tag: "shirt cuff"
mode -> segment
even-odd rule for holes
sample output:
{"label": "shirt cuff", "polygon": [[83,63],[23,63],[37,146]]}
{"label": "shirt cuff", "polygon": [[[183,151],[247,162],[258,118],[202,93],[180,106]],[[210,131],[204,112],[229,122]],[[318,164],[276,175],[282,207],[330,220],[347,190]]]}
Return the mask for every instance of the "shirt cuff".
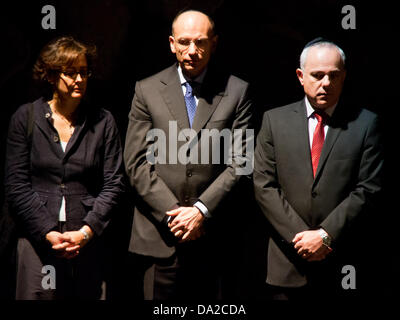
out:
{"label": "shirt cuff", "polygon": [[199,209],[199,210],[203,215],[206,219],[210,218],[211,216],[207,208],[201,201],[198,201],[193,205]]}

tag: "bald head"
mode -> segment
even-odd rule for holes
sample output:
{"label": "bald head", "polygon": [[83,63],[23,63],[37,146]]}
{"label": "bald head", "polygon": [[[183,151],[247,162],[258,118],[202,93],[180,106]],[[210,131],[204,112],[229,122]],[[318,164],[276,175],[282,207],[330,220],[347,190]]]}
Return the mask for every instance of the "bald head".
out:
{"label": "bald head", "polygon": [[213,20],[207,15],[199,11],[195,10],[189,10],[177,14],[172,23],[172,35],[174,36],[176,33],[176,27],[180,28],[183,27],[187,29],[195,27],[197,28],[202,27],[206,29],[209,36],[214,35],[214,31],[215,25]]}
{"label": "bald head", "polygon": [[175,54],[184,74],[190,78],[194,78],[200,75],[205,70],[216,47],[218,37],[214,33],[214,24],[209,16],[199,11],[190,10],[192,11],[186,11],[177,15],[172,24],[172,36],[169,37],[171,52]]}

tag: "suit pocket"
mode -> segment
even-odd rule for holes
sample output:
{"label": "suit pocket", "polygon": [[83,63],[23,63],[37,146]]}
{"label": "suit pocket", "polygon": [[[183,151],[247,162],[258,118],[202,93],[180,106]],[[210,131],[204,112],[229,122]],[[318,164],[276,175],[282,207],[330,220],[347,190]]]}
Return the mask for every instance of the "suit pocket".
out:
{"label": "suit pocket", "polygon": [[221,119],[223,120],[209,121],[205,127],[205,128],[210,129],[217,129],[221,130],[225,128],[230,128],[229,123],[230,120],[228,119]]}
{"label": "suit pocket", "polygon": [[40,201],[43,206],[47,206],[46,205],[48,201],[48,196],[43,195],[39,195],[39,197]]}

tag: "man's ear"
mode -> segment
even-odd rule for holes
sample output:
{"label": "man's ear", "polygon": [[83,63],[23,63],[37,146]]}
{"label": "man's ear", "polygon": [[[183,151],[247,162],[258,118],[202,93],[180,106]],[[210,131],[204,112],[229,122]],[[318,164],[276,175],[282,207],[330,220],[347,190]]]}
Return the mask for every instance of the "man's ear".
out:
{"label": "man's ear", "polygon": [[303,70],[299,68],[297,68],[296,71],[297,76],[302,86],[304,85],[304,78],[303,80],[304,75]]}
{"label": "man's ear", "polygon": [[175,44],[175,40],[173,36],[169,36],[169,40],[171,52],[175,54],[176,52]]}

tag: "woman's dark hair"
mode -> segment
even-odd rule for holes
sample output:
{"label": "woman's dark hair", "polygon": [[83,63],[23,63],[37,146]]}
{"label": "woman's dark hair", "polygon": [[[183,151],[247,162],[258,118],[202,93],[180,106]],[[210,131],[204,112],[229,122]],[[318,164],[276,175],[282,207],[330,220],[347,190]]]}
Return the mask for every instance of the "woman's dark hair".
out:
{"label": "woman's dark hair", "polygon": [[96,47],[93,45],[88,45],[78,41],[70,36],[62,36],[51,41],[42,49],[36,62],[33,67],[33,78],[48,88],[42,88],[53,90],[53,86],[60,71],[71,66],[78,56],[84,54],[86,58],[89,70],[93,70],[94,61],[96,57]]}

